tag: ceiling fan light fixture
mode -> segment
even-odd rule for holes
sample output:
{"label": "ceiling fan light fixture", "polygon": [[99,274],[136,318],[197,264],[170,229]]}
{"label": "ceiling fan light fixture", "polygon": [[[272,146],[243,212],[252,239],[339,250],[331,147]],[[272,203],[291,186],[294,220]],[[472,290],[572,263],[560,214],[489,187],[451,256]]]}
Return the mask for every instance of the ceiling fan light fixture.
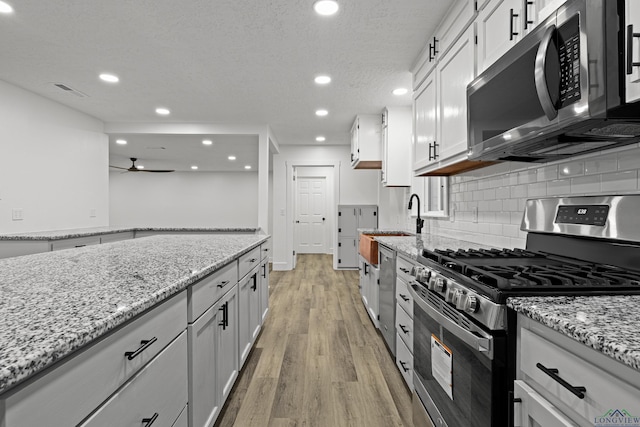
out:
{"label": "ceiling fan light fixture", "polygon": [[337,2],[333,0],[318,0],[312,5],[316,13],[323,16],[327,16],[334,15],[339,10],[339,6]]}
{"label": "ceiling fan light fixture", "polygon": [[140,170],[143,170],[144,169],[144,165],[137,165],[136,168]]}

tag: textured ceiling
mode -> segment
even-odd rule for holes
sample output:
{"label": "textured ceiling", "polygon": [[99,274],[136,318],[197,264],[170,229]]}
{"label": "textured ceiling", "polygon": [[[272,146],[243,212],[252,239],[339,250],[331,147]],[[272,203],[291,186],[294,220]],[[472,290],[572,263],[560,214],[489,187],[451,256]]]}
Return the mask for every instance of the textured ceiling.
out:
{"label": "textured ceiling", "polygon": [[[411,85],[410,68],[452,1],[426,0],[340,0],[340,12],[332,17],[317,16],[312,9],[313,0],[171,0],[114,0],[103,2],[80,0],[7,0],[16,9],[12,15],[0,15],[0,79],[24,88],[96,117],[106,123],[131,122],[211,123],[230,125],[269,125],[279,144],[315,144],[315,135],[327,136],[326,144],[348,144],[350,125],[357,114],[379,113],[384,106],[411,105],[411,93],[398,98],[390,93],[395,87]],[[116,73],[122,81],[115,85],[105,84],[96,78],[100,72]],[[83,98],[58,90],[51,83],[63,83],[87,95]],[[312,81],[317,74],[329,74],[333,79],[331,85],[320,87]],[[159,117],[153,112],[157,106],[166,106],[173,113],[168,117]],[[330,115],[319,119],[314,113],[317,108],[326,108]]]}

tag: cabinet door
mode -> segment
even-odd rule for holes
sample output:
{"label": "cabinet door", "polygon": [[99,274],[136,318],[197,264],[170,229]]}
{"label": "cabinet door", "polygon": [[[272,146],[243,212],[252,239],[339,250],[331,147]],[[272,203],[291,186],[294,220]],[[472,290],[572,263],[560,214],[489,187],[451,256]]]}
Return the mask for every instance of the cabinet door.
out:
{"label": "cabinet door", "polygon": [[379,269],[374,266],[369,266],[368,277],[369,286],[368,301],[368,308],[369,314],[376,328],[379,329],[379,320],[378,316],[379,312]]}
{"label": "cabinet door", "polygon": [[357,208],[352,206],[345,207],[339,207],[338,212],[338,237],[347,236],[357,236],[358,221],[358,217]]}
{"label": "cabinet door", "polygon": [[222,315],[224,319],[218,322],[218,335],[216,365],[217,373],[217,388],[221,406],[229,394],[238,375],[238,297],[237,286],[236,286],[224,296],[219,304],[219,311]]}
{"label": "cabinet door", "polygon": [[[640,33],[640,2],[636,1],[626,1],[626,24],[625,41],[627,49],[625,51],[626,61],[625,66],[633,62],[640,63],[640,38],[631,36],[630,38],[628,33]],[[640,99],[640,66],[633,66],[629,69],[625,70],[626,82],[626,102],[632,102]],[[629,51],[631,54],[630,58],[628,55]],[[632,46],[629,48],[629,43]]]}
{"label": "cabinet door", "polygon": [[514,402],[514,427],[569,427],[578,425],[570,420],[545,399],[528,386],[522,381],[518,380],[514,382],[514,397],[521,400]]}
{"label": "cabinet door", "polygon": [[413,125],[414,129],[413,156],[413,169],[417,170],[433,162],[434,161],[433,150],[433,145],[436,140],[437,118],[436,81],[435,79],[436,73],[432,72],[418,89],[414,97]]}
{"label": "cabinet door", "polygon": [[359,160],[359,134],[358,136],[359,126],[358,119],[357,116],[352,126],[351,133],[351,161],[352,165]]}
{"label": "cabinet door", "polygon": [[389,129],[388,124],[389,114],[387,109],[384,109],[382,116],[382,131],[381,138],[382,150],[381,183],[386,184],[388,179],[389,163],[388,142],[389,144]]}
{"label": "cabinet door", "polygon": [[454,45],[450,51],[442,58],[436,69],[437,75],[439,123],[438,132],[440,141],[436,147],[439,162],[456,154],[467,152],[467,111],[466,88],[475,76],[475,47],[473,26],[471,26]]}
{"label": "cabinet door", "polygon": [[491,0],[479,14],[476,21],[478,25],[478,73],[484,71],[514,45],[522,36],[523,29],[522,4],[522,0]]}
{"label": "cabinet door", "polygon": [[269,308],[269,268],[268,259],[264,259],[261,269],[260,285],[261,299],[261,323],[264,324]]}
{"label": "cabinet door", "polygon": [[239,327],[238,337],[239,361],[238,366],[241,369],[248,355],[251,348],[252,335],[250,313],[250,305],[253,279],[253,275],[249,275],[240,281],[238,291],[238,329]]}
{"label": "cabinet door", "polygon": [[349,237],[345,238],[338,238],[338,267],[349,268],[356,268],[358,265],[358,256],[357,239],[353,237]]}
{"label": "cabinet door", "polygon": [[251,340],[251,344],[254,343],[261,329],[261,321],[262,317],[261,306],[261,290],[260,283],[261,269],[259,268],[252,274],[251,281],[250,305],[249,309]]}
{"label": "cabinet door", "polygon": [[367,206],[363,207],[357,208],[358,217],[358,221],[357,228],[374,229],[378,229],[378,224],[377,207],[373,206]]}

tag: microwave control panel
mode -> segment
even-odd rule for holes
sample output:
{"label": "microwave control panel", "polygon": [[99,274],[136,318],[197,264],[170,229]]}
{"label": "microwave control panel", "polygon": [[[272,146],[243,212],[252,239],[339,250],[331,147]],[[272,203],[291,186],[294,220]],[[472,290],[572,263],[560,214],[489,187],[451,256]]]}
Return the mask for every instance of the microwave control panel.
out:
{"label": "microwave control panel", "polygon": [[555,223],[559,223],[583,225],[604,226],[608,217],[609,207],[608,205],[562,205],[558,207]]}
{"label": "microwave control panel", "polygon": [[560,68],[560,90],[559,107],[562,108],[580,100],[581,96],[580,87],[580,38],[579,15],[575,15],[562,25],[559,29],[557,34],[558,38],[558,49]]}

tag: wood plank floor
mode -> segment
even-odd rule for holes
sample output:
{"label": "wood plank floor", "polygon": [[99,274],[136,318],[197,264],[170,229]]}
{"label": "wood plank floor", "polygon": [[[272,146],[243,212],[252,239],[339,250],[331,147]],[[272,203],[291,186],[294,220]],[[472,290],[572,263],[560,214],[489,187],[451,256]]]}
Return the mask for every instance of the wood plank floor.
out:
{"label": "wood plank floor", "polygon": [[360,299],[357,271],[333,271],[331,255],[299,255],[296,270],[270,273],[270,311],[257,342],[215,426],[382,426],[411,426],[411,396],[380,335],[371,322]]}

